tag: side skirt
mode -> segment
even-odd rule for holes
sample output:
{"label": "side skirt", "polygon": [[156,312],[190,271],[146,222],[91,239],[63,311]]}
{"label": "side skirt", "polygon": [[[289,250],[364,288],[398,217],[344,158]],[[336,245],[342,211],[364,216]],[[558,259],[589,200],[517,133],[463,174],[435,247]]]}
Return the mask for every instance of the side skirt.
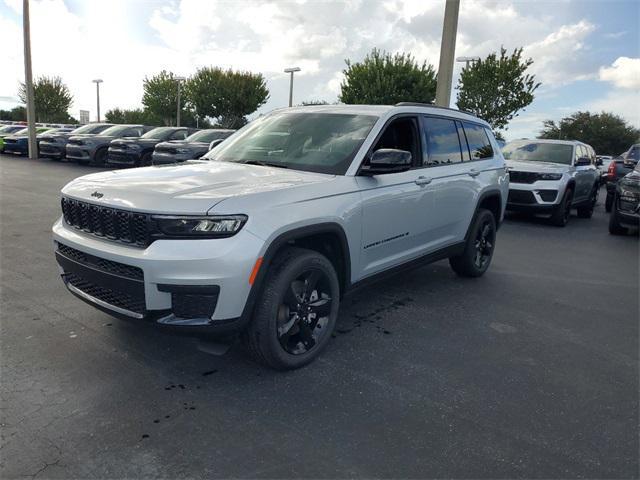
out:
{"label": "side skirt", "polygon": [[466,243],[463,241],[443,248],[387,270],[377,273],[351,284],[345,293],[350,294],[377,282],[385,280],[401,273],[406,272],[449,257],[461,255],[464,251]]}

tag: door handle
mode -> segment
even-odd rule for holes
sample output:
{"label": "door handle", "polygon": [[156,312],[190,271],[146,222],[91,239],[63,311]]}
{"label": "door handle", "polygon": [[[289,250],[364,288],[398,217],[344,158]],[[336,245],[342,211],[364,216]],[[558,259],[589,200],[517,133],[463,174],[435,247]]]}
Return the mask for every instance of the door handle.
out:
{"label": "door handle", "polygon": [[426,185],[431,183],[432,182],[432,178],[428,177],[420,176],[415,180],[415,184],[420,185]]}
{"label": "door handle", "polygon": [[474,170],[473,168],[469,170],[468,173],[471,177],[476,177],[481,173],[475,169]]}

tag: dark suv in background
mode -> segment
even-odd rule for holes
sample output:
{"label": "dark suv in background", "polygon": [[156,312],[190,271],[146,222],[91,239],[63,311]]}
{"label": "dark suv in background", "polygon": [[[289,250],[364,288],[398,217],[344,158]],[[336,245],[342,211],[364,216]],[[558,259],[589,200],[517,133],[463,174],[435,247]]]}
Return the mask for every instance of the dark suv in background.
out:
{"label": "dark suv in background", "polygon": [[115,125],[106,129],[99,134],[91,135],[70,136],[66,148],[66,157],[83,164],[104,165],[107,158],[108,148],[111,141],[117,138],[130,137],[139,137],[154,127],[140,125]]}
{"label": "dark suv in background", "polygon": [[610,215],[609,228],[610,233],[614,235],[621,235],[627,233],[628,227],[637,227],[640,223],[640,163],[637,163],[634,169],[618,181],[614,193],[612,207]]}
{"label": "dark suv in background", "polygon": [[617,157],[610,163],[607,173],[607,180],[606,184],[607,194],[605,204],[606,212],[610,212],[612,208],[617,184],[620,179],[624,177],[632,171],[638,163],[640,156],[640,143],[631,146],[628,151]]}
{"label": "dark suv in background", "polygon": [[206,153],[212,148],[212,142],[219,143],[235,132],[235,130],[221,129],[209,129],[196,132],[184,140],[180,141],[172,141],[160,143],[156,146],[152,156],[153,165],[176,163],[199,158]]}
{"label": "dark suv in background", "polygon": [[158,127],[137,138],[122,138],[111,141],[108,150],[107,165],[112,166],[130,166],[135,167],[151,165],[152,154],[156,145],[162,142],[177,140],[184,140],[196,130],[184,127]]}
{"label": "dark suv in background", "polygon": [[52,131],[41,134],[39,142],[39,153],[41,157],[45,157],[53,159],[60,160],[66,157],[66,146],[68,141],[71,136],[86,135],[94,135],[100,133],[113,125],[108,123],[96,123],[85,125],[68,132],[60,131]]}

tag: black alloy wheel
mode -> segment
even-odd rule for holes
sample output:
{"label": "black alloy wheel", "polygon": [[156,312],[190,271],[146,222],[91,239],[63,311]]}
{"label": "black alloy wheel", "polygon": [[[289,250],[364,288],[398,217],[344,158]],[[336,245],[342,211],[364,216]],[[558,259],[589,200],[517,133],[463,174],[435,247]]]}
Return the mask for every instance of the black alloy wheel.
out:
{"label": "black alloy wheel", "polygon": [[474,265],[480,270],[484,270],[486,267],[492,256],[495,242],[495,232],[494,223],[487,219],[485,219],[481,225],[480,229],[478,231],[475,242],[475,248]]}
{"label": "black alloy wheel", "polygon": [[331,284],[326,274],[317,269],[311,269],[301,274],[291,282],[281,301],[278,311],[277,326],[279,343],[288,354],[297,355],[309,352],[318,344],[322,336],[328,334],[327,327],[332,308]]}

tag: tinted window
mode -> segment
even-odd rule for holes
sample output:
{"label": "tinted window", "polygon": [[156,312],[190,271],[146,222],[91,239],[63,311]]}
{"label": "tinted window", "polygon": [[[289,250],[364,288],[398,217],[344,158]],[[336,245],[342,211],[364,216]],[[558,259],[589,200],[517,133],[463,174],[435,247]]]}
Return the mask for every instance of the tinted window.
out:
{"label": "tinted window", "polygon": [[170,135],[173,130],[173,127],[157,127],[145,133],[142,138],[148,139],[152,139],[161,140],[166,138]]}
{"label": "tinted window", "polygon": [[172,140],[183,140],[187,138],[187,133],[189,133],[185,130],[180,130],[182,131],[177,131],[172,134],[170,138]]}
{"label": "tinted window", "polygon": [[493,150],[486,132],[485,131],[484,127],[466,122],[463,122],[464,130],[467,140],[472,160],[489,158],[493,157]]}
{"label": "tinted window", "polygon": [[391,122],[385,129],[383,133],[376,143],[372,150],[373,151],[381,149],[393,149],[402,150],[410,152],[414,161],[419,158],[418,138],[416,126],[416,122],[414,118],[401,118]]}
{"label": "tinted window", "polygon": [[234,132],[223,130],[203,130],[194,133],[188,137],[187,136],[187,141],[192,142],[200,142],[209,143],[214,140],[227,137]]}
{"label": "tinted window", "polygon": [[434,166],[458,163],[462,161],[460,142],[455,122],[452,120],[428,117],[425,117],[425,130],[428,154],[426,164],[428,166]]}

